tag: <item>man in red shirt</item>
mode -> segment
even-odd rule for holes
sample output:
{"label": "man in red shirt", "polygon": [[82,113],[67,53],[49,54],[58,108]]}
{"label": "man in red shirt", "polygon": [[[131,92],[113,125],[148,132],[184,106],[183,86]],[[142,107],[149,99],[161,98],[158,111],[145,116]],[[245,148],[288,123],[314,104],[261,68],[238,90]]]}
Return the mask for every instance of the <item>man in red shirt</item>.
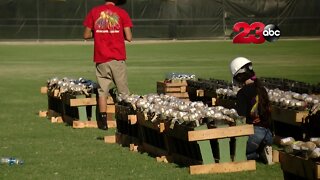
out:
{"label": "man in red shirt", "polygon": [[107,125],[106,102],[106,96],[109,96],[109,86],[113,81],[116,86],[119,94],[129,94],[128,84],[127,82],[126,57],[125,40],[131,43],[132,37],[131,28],[133,27],[132,22],[127,12],[123,9],[116,6],[116,5],[125,4],[126,0],[106,0],[105,4],[93,8],[87,15],[83,23],[85,27],[83,37],[86,39],[94,38],[94,61],[96,65],[96,75],[99,86],[98,92],[99,96],[98,105],[99,103],[99,110],[101,115],[98,119],[98,128],[106,130],[108,129]]}

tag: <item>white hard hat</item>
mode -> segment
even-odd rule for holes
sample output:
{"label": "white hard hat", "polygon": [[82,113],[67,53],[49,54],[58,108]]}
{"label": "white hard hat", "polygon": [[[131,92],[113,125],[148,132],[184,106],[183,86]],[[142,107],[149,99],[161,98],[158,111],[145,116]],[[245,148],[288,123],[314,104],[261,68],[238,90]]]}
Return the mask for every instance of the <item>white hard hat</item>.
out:
{"label": "white hard hat", "polygon": [[230,69],[233,77],[235,77],[238,73],[242,73],[240,71],[242,67],[246,65],[247,64],[251,63],[251,61],[246,58],[242,57],[238,57],[233,60],[232,61],[230,64]]}

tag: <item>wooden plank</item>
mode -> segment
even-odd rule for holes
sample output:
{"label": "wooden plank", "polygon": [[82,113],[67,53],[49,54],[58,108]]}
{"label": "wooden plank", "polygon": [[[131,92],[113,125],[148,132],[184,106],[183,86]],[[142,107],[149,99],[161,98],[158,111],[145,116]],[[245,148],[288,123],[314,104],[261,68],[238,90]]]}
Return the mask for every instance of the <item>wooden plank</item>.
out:
{"label": "wooden plank", "polygon": [[47,94],[48,96],[58,98],[60,99],[60,95],[59,97],[60,93],[59,89],[56,89],[52,91],[48,91]]}
{"label": "wooden plank", "polygon": [[129,146],[129,150],[134,152],[138,152],[138,146],[133,143],[132,142]]}
{"label": "wooden plank", "polygon": [[47,117],[48,111],[39,111],[39,117]]}
{"label": "wooden plank", "polygon": [[196,91],[196,96],[199,97],[204,97],[204,90],[200,89],[199,89],[197,90]]}
{"label": "wooden plank", "polygon": [[51,117],[51,123],[63,123],[64,122],[61,116],[57,116],[59,117]]}
{"label": "wooden plank", "polygon": [[47,94],[48,90],[48,87],[45,86],[40,88],[40,93],[43,94]]}
{"label": "wooden plank", "polygon": [[170,157],[168,156],[159,156],[161,157],[156,157],[156,161],[159,162],[169,163],[170,161]]}
{"label": "wooden plank", "polygon": [[97,128],[98,126],[97,127],[97,122],[95,121],[73,121],[73,128],[77,129],[84,128]]}
{"label": "wooden plank", "polygon": [[315,162],[312,160],[311,159],[307,160],[300,157],[285,153],[286,152],[279,151],[279,158],[281,166],[282,169],[284,173],[287,172],[288,172],[297,176],[298,176],[309,179],[320,179],[319,172],[320,164],[319,162]]}
{"label": "wooden plank", "polygon": [[180,98],[188,98],[189,96],[187,92],[183,93],[166,93],[164,94],[168,95]]}
{"label": "wooden plank", "polygon": [[279,163],[279,151],[277,150],[273,150],[272,153],[272,162],[277,163]]}
{"label": "wooden plank", "polygon": [[108,128],[116,128],[116,121],[114,120],[108,120],[107,122]]}
{"label": "wooden plank", "polygon": [[188,85],[186,81],[184,80],[181,81],[180,79],[179,81],[171,82],[166,82],[166,83],[163,81],[159,81],[156,83],[162,86],[170,87],[175,86],[187,86]]}
{"label": "wooden plank", "polygon": [[190,166],[190,173],[191,175],[196,174],[201,174],[220,173],[238,172],[243,171],[256,170],[256,161],[252,160],[248,160],[250,161],[238,162],[231,162],[221,163],[202,165],[196,165]]}
{"label": "wooden plank", "polygon": [[173,92],[186,92],[186,88],[185,86],[177,87],[159,87],[158,85],[157,89],[157,93],[159,94],[164,93],[162,94]]}
{"label": "wooden plank", "polygon": [[223,128],[209,129],[207,130],[191,131],[188,132],[188,140],[190,141],[194,141],[205,140],[222,138],[240,136],[244,136],[254,134],[254,132],[253,125],[242,125],[240,126],[235,126]]}
{"label": "wooden plank", "polygon": [[115,104],[112,97],[111,96],[107,96],[106,99],[108,100],[106,100],[108,105],[114,105]]}
{"label": "wooden plank", "polygon": [[[82,128],[98,128],[97,122],[95,121],[84,121],[74,120],[73,123],[73,128],[77,129]],[[108,127],[109,128],[115,128],[116,126],[116,122],[114,121],[107,121]]]}
{"label": "wooden plank", "polygon": [[107,113],[115,113],[115,105],[107,105],[106,110]]}
{"label": "wooden plank", "polygon": [[131,125],[138,123],[137,122],[137,116],[135,115],[128,115],[128,119]]}
{"label": "wooden plank", "polygon": [[112,143],[110,144],[116,143],[116,136],[115,135],[111,135],[109,136],[105,136],[104,138],[104,142],[107,143]]}
{"label": "wooden plank", "polygon": [[183,92],[187,92],[187,87],[185,86],[181,86],[180,88],[180,92],[183,93]]}
{"label": "wooden plank", "polygon": [[216,106],[216,103],[217,99],[216,98],[212,98],[211,100],[212,106]]}
{"label": "wooden plank", "polygon": [[290,109],[283,109],[279,107],[275,106],[271,106],[271,117],[273,120],[289,124],[297,126],[301,126],[301,124],[303,121],[308,115],[308,111],[298,111]]}
{"label": "wooden plank", "polygon": [[177,93],[186,93],[187,91],[187,85],[175,85],[175,86],[170,83],[157,82],[157,93],[160,94]]}
{"label": "wooden plank", "polygon": [[165,124],[163,123],[159,123],[159,129],[160,133],[164,132],[165,128]]}
{"label": "wooden plank", "polygon": [[74,99],[70,99],[69,104],[72,107],[79,106],[83,106],[96,105],[97,103],[95,96],[94,98],[84,98]]}
{"label": "wooden plank", "polygon": [[187,86],[187,81],[186,80],[174,79],[170,81],[170,83],[175,84],[175,83],[182,84],[186,84]]}

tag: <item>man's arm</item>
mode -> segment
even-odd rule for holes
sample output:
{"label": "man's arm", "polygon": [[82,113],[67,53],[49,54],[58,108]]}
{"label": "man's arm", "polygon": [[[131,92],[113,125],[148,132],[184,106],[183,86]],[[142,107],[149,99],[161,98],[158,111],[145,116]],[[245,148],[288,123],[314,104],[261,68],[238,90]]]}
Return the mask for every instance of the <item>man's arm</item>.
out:
{"label": "man's arm", "polygon": [[87,27],[85,27],[83,35],[84,40],[85,39],[89,39],[93,37],[93,35],[91,29]]}
{"label": "man's arm", "polygon": [[125,40],[128,40],[126,41],[131,42],[132,40],[132,35],[131,28],[129,27],[125,27],[124,30]]}

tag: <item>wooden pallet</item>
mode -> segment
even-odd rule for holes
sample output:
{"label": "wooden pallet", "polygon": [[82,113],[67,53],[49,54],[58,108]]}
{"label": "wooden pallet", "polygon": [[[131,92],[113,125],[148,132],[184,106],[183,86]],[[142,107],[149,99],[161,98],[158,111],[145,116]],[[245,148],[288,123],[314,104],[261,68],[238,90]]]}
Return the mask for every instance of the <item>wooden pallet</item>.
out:
{"label": "wooden pallet", "polygon": [[320,179],[320,162],[310,159],[305,159],[301,157],[286,153],[282,151],[279,151],[279,158],[281,166],[281,168],[283,171],[284,175],[284,179],[286,179],[299,178],[297,177],[308,179]]}

